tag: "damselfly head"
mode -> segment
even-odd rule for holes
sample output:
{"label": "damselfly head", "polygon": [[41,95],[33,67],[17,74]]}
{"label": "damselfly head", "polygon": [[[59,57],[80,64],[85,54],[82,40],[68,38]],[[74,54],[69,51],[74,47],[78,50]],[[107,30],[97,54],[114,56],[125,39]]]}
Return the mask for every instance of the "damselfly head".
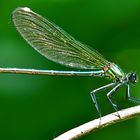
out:
{"label": "damselfly head", "polygon": [[136,73],[130,73],[128,77],[129,81],[134,84],[137,83],[137,77]]}

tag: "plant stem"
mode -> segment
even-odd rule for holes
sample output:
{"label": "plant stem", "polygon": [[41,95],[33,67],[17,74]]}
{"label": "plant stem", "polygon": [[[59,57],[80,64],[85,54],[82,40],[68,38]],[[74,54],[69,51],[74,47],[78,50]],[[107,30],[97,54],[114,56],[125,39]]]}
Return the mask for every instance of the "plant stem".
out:
{"label": "plant stem", "polygon": [[117,113],[115,112],[107,115],[101,118],[101,122],[100,123],[100,118],[96,119],[79,126],[68,131],[53,139],[54,140],[73,140],[79,138],[92,132],[108,126],[111,125],[115,124],[119,122],[127,120],[135,117],[139,115],[140,115],[140,105],[132,107],[125,109],[124,109],[120,111],[118,111],[120,115],[120,117],[121,118],[117,117]]}

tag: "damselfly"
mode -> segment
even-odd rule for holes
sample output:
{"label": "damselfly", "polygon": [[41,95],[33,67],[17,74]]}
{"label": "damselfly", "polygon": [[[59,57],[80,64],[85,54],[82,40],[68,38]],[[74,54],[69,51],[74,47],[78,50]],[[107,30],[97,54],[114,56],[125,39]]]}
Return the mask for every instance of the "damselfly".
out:
{"label": "damselfly", "polygon": [[101,87],[94,90],[90,93],[92,100],[99,114],[101,119],[101,114],[96,97],[96,93],[107,88],[112,87],[112,89],[106,94],[108,100],[119,116],[117,105],[112,101],[111,97],[118,89],[121,85],[126,84],[126,96],[129,100],[140,103],[140,100],[130,96],[130,83],[137,83],[137,78],[136,73],[129,73],[127,74],[122,71],[122,69],[115,64],[106,60],[102,55],[95,50],[80,42],[76,40],[59,27],[53,23],[26,7],[22,8],[18,8],[13,12],[12,17],[15,26],[18,31],[25,40],[37,51],[44,56],[50,60],[68,67],[79,69],[74,71],[68,71],[46,70],[23,69],[11,68],[0,68],[0,72],[10,73],[14,73],[37,74],[52,75],[75,76],[91,76],[108,77],[113,82]]}

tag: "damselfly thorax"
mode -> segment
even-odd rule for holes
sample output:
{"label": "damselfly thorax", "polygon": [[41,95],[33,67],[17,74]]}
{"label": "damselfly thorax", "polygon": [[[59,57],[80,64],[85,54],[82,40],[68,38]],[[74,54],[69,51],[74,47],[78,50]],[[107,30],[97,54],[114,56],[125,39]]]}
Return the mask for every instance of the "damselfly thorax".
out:
{"label": "damselfly thorax", "polygon": [[113,81],[115,82],[119,82],[123,81],[126,77],[126,75],[120,67],[119,67],[114,63],[110,63],[106,64],[103,68],[103,72],[104,71],[106,77],[107,77]]}

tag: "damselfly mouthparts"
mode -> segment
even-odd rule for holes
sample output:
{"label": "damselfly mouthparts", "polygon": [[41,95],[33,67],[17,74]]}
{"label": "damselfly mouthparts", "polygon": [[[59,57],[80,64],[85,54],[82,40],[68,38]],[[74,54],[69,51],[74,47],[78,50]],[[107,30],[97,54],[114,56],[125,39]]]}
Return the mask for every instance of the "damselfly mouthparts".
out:
{"label": "damselfly mouthparts", "polygon": [[130,73],[126,74],[115,64],[106,60],[102,55],[95,50],[80,42],[76,40],[59,27],[53,23],[26,7],[23,8],[18,8],[13,12],[12,17],[15,26],[18,31],[25,40],[37,51],[44,56],[50,60],[68,67],[75,68],[79,70],[71,71],[44,70],[23,69],[11,68],[0,68],[0,72],[14,73],[37,74],[53,75],[76,76],[91,76],[108,77],[113,82],[109,84],[101,87],[92,91],[90,95],[95,106],[101,118],[101,114],[96,97],[96,93],[102,90],[111,87],[113,88],[107,93],[107,98],[110,103],[117,113],[118,112],[117,105],[112,101],[111,97],[118,89],[121,85],[126,84],[126,96],[129,100],[140,103],[140,100],[130,96],[130,83],[137,83],[137,77],[135,73]]}

